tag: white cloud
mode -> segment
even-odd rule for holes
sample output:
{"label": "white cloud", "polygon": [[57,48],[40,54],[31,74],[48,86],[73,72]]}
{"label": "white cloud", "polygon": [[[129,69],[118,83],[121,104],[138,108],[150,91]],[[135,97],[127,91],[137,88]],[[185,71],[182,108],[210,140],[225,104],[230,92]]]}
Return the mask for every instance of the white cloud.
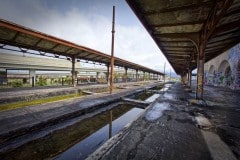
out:
{"label": "white cloud", "polygon": [[[0,7],[0,12],[1,18],[9,20],[14,22],[40,31],[66,40],[85,46],[98,50],[105,53],[110,54],[111,48],[111,15],[107,17],[97,12],[97,8],[91,7],[88,9],[83,11],[75,6],[70,7],[70,9],[63,12],[55,9],[50,9],[38,1],[26,0],[20,1],[3,1]],[[120,58],[158,70],[163,71],[164,62],[167,61],[145,29],[138,23],[135,25],[124,25],[116,23],[115,44],[115,56],[120,57]],[[167,69],[169,69],[170,65],[167,65]],[[121,15],[116,16],[120,17]]]}

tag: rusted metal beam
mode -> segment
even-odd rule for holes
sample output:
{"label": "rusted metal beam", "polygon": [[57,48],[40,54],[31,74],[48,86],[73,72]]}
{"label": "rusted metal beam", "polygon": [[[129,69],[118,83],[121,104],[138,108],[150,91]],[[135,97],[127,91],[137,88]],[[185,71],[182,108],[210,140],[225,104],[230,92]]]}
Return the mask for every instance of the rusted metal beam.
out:
{"label": "rusted metal beam", "polygon": [[52,50],[56,48],[56,47],[60,45],[61,44],[56,43],[58,44],[55,45],[51,48],[49,49]]}
{"label": "rusted metal beam", "polygon": [[233,40],[233,37],[238,39],[239,37],[240,39],[240,35],[233,35],[233,36],[221,39],[215,40],[213,40],[207,43],[207,45],[211,44],[220,43],[218,42],[223,42],[231,40]]}
{"label": "rusted metal beam", "polygon": [[42,40],[41,37],[34,45],[36,48],[37,46]]}
{"label": "rusted metal beam", "polygon": [[218,33],[226,31],[237,28],[240,28],[240,20],[238,20],[236,21],[222,25],[216,28],[215,29],[213,32],[213,34],[218,34]]}
{"label": "rusted metal beam", "polygon": [[112,38],[111,53],[111,66],[110,81],[110,93],[111,95],[113,91],[113,87],[114,71],[114,41],[115,25],[115,6],[113,6],[113,10],[112,25]]}
{"label": "rusted metal beam", "polygon": [[217,1],[215,5],[211,11],[207,20],[203,28],[203,33],[202,33],[205,40],[206,41],[212,36],[219,22],[224,16],[227,12],[227,11],[233,2],[233,0],[224,0],[222,1]]}
{"label": "rusted metal beam", "polygon": [[234,0],[225,0],[223,1],[217,1],[215,5],[210,12],[210,13],[206,22],[204,25],[200,35],[200,40],[198,44],[198,48],[197,71],[197,86],[196,99],[202,100],[203,99],[203,95],[204,75],[204,69],[205,57],[205,53],[204,53],[207,43],[211,36],[213,36],[217,26],[219,22],[224,16],[231,5],[233,1]]}

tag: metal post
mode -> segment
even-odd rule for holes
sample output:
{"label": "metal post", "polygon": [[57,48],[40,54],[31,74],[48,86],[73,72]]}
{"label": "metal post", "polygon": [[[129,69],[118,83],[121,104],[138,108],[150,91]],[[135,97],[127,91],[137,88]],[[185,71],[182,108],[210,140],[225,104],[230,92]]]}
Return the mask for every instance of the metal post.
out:
{"label": "metal post", "polygon": [[126,84],[128,80],[128,76],[127,72],[128,68],[126,66],[125,68],[125,82]]}
{"label": "metal post", "polygon": [[200,45],[199,50],[198,58],[197,60],[198,62],[197,65],[198,63],[197,68],[197,86],[196,99],[201,100],[203,100],[203,92],[204,76],[204,49],[203,45]]}
{"label": "metal post", "polygon": [[35,85],[35,79],[33,75],[32,77],[32,87],[36,86]]}
{"label": "metal post", "polygon": [[138,69],[136,69],[136,83],[138,80]]}
{"label": "metal post", "polygon": [[73,55],[72,60],[72,83],[73,87],[76,87],[75,78],[76,78],[75,71],[75,58]]}
{"label": "metal post", "polygon": [[115,26],[115,6],[113,6],[113,12],[112,27],[112,38],[111,53],[111,68],[110,83],[110,94],[112,94],[113,89],[113,85],[114,71],[114,40]]}

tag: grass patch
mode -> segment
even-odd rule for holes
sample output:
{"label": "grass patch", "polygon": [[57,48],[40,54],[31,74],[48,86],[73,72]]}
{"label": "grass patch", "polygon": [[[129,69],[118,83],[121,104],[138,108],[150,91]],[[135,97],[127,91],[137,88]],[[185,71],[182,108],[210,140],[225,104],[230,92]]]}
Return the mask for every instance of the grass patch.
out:
{"label": "grass patch", "polygon": [[9,110],[23,107],[33,105],[37,105],[46,103],[51,102],[73,98],[81,97],[82,96],[86,94],[80,93],[77,94],[72,94],[57,96],[45,98],[38,99],[29,101],[21,102],[16,102],[8,104],[0,105],[0,111]]}

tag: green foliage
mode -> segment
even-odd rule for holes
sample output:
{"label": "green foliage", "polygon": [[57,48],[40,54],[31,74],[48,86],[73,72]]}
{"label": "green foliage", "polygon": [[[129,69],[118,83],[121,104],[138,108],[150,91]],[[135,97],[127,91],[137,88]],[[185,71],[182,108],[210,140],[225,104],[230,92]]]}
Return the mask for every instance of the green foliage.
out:
{"label": "green foliage", "polygon": [[47,84],[47,79],[41,76],[40,76],[37,82],[37,85],[42,86],[46,86]]}
{"label": "green foliage", "polygon": [[68,76],[67,75],[64,79],[64,82],[69,85],[71,85],[72,81],[72,77]]}
{"label": "green foliage", "polygon": [[18,102],[6,104],[0,105],[0,111],[7,110],[9,110],[23,107],[33,105],[43,104],[46,103],[53,102],[61,100],[63,100],[71,98],[75,98],[80,97],[85,95],[83,93],[79,93],[77,94],[70,94],[58,96],[49,97],[45,98],[38,99],[24,102]]}
{"label": "green foliage", "polygon": [[13,87],[22,87],[23,85],[23,84],[22,80],[12,80],[14,81],[10,82],[10,85]]}

